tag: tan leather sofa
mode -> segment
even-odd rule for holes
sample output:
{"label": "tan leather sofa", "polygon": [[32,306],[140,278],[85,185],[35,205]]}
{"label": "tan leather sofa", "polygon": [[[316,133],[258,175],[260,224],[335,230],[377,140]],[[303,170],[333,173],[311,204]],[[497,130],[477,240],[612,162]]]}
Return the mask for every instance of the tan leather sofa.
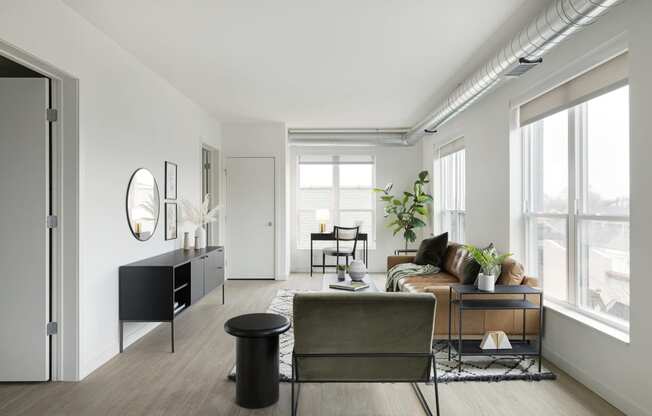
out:
{"label": "tan leather sofa", "polygon": [[[434,336],[440,339],[448,337],[449,289],[451,285],[463,283],[465,269],[468,265],[467,259],[468,252],[462,245],[455,243],[450,243],[445,254],[442,270],[437,274],[404,277],[397,282],[400,292],[417,293],[433,293],[437,299]],[[515,335],[521,334],[523,329],[523,312],[519,310],[493,310],[489,311],[465,311],[463,317],[463,336],[482,336],[485,332],[493,330],[502,330],[508,334]],[[524,269],[521,264],[510,258],[502,264],[501,274],[497,280],[497,284],[521,284],[533,287],[539,287],[538,279],[524,275]],[[530,335],[538,334],[538,323],[539,311],[526,311],[526,333]],[[388,270],[397,264],[403,263],[414,262],[415,256],[389,256],[387,260]],[[451,323],[453,335],[458,333],[458,317],[454,306],[454,317]],[[506,298],[514,298],[514,295],[488,295],[495,299],[499,296]],[[527,298],[538,304],[538,296],[531,296]],[[477,298],[486,298],[487,295],[478,295]]]}

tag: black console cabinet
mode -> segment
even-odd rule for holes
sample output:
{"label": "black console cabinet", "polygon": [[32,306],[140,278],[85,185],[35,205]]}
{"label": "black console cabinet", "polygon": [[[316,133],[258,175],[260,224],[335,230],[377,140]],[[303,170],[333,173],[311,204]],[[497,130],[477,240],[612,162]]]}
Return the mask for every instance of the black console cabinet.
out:
{"label": "black console cabinet", "polygon": [[219,246],[198,250],[177,250],[119,267],[119,309],[120,331],[120,352],[123,352],[123,332],[124,322],[171,322],[171,348],[174,353],[174,318],[217,287],[222,286],[222,304],[225,300],[224,285],[224,247]]}

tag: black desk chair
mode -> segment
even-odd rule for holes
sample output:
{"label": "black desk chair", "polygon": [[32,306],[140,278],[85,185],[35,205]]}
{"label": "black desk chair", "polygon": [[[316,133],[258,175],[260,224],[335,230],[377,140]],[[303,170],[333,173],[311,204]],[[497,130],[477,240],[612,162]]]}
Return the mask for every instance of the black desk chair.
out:
{"label": "black desk chair", "polygon": [[[336,257],[336,266],[339,266],[339,257],[345,257],[345,264],[348,266],[350,256],[354,260],[357,246],[357,242],[359,231],[359,226],[353,227],[346,227],[334,226],[334,231],[333,231],[336,243],[336,247],[326,248],[322,250],[322,263],[323,273],[325,273],[326,264],[325,261],[327,255]],[[346,242],[354,241],[352,247],[348,246]]]}

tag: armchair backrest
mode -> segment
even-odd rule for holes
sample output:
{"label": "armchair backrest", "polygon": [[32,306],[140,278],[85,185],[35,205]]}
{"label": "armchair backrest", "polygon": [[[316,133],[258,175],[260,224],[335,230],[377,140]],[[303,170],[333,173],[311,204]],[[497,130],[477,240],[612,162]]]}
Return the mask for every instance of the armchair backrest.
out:
{"label": "armchair backrest", "polygon": [[[399,293],[322,293],[297,293],[294,298],[294,335],[295,369],[297,377],[303,381],[404,381],[427,380],[430,374],[432,339],[436,302],[436,298],[430,293],[415,294]],[[332,354],[341,356],[313,356],[318,354],[327,355]]]}

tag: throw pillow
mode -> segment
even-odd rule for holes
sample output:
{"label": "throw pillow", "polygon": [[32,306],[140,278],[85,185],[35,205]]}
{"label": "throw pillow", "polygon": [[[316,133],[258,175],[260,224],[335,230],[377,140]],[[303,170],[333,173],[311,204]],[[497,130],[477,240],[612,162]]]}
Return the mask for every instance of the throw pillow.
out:
{"label": "throw pillow", "polygon": [[525,277],[523,265],[511,258],[508,258],[503,262],[500,276],[497,281],[497,284],[504,285],[521,285]]}
{"label": "throw pillow", "polygon": [[461,283],[465,285],[475,284],[476,281],[481,268],[480,264],[478,263],[467,253],[463,261],[462,268],[462,272],[463,278]]}
{"label": "throw pillow", "polygon": [[426,239],[422,241],[416,254],[415,261],[416,265],[424,265],[429,264],[437,267],[441,267],[448,244],[448,234],[447,232],[435,237]]}

